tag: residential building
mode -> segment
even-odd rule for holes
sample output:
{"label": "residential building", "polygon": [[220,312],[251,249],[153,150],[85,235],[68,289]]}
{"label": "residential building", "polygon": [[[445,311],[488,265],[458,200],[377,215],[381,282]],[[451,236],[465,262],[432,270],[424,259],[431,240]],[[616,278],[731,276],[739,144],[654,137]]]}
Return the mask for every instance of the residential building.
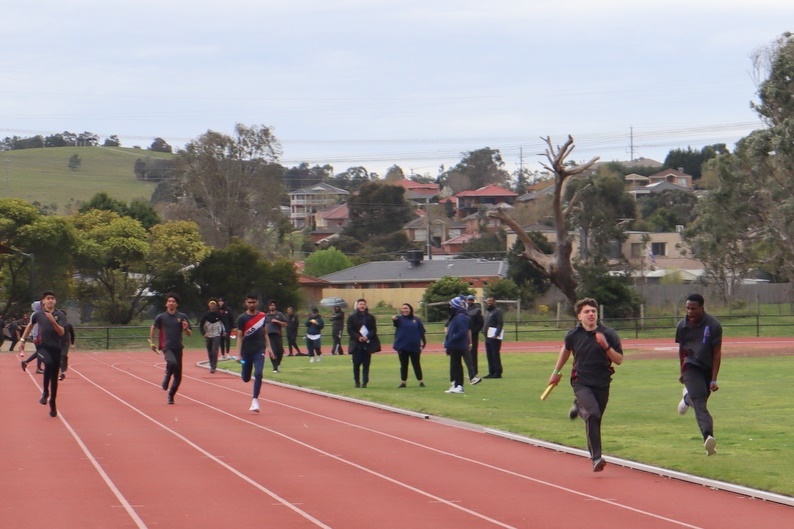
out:
{"label": "residential building", "polygon": [[323,291],[325,297],[335,296],[343,298],[351,305],[359,298],[365,298],[372,307],[381,302],[397,308],[401,303],[408,302],[417,308],[426,288],[434,282],[445,277],[454,277],[462,279],[481,295],[483,289],[489,282],[507,275],[507,261],[489,261],[476,259],[424,260],[415,253],[407,260],[370,262],[329,274],[320,278],[329,284]]}
{"label": "residential building", "polygon": [[475,190],[466,190],[456,194],[449,198],[455,204],[457,211],[457,217],[462,218],[477,212],[481,208],[485,206],[494,206],[501,203],[505,203],[511,205],[515,204],[518,194],[514,192],[496,185],[492,184]]}
{"label": "residential building", "polygon": [[338,204],[347,199],[349,192],[326,183],[319,183],[314,185],[306,187],[290,192],[290,219],[294,227],[301,229],[311,227],[316,213],[332,205]]}

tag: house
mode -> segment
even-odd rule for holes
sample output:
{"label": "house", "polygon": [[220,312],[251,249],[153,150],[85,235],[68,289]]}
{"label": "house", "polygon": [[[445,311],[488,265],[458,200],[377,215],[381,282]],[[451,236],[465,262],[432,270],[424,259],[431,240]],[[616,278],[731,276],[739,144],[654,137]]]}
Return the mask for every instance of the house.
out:
{"label": "house", "polygon": [[692,190],[667,181],[662,180],[629,190],[628,193],[636,199],[642,196],[647,196],[669,190],[675,190],[687,193],[693,193]]}
{"label": "house", "polygon": [[326,183],[320,183],[306,187],[290,192],[290,219],[293,226],[300,229],[312,226],[314,215],[319,211],[346,200],[349,192]]}
{"label": "house", "polygon": [[316,244],[331,237],[339,234],[349,223],[349,209],[347,203],[331,206],[317,212],[314,216],[314,228],[309,234],[313,242]]}
{"label": "house", "polygon": [[682,167],[677,170],[673,169],[665,169],[648,177],[650,185],[659,182],[668,182],[684,188],[691,191],[694,188],[692,176],[683,172]]}
{"label": "house", "polygon": [[351,306],[356,299],[364,297],[372,307],[382,302],[396,308],[407,301],[417,308],[426,288],[434,282],[444,277],[457,277],[466,282],[481,295],[483,288],[491,281],[507,276],[507,261],[490,261],[475,259],[425,260],[414,252],[407,258],[411,260],[370,262],[326,275],[320,278],[329,284],[323,289],[324,297],[336,296],[345,299]]}
{"label": "house", "polygon": [[403,187],[405,190],[404,198],[409,201],[422,204],[429,203],[431,199],[438,195],[440,191],[440,185],[433,183],[421,183],[408,179],[403,179],[392,182],[386,181],[384,183],[391,185],[397,185]]}
{"label": "house", "polygon": [[[524,232],[528,234],[533,232],[537,232],[543,235],[552,246],[556,246],[557,240],[557,233],[555,228],[551,226],[535,223],[523,227]],[[505,227],[506,250],[510,251],[518,238],[516,232],[510,228]],[[580,238],[579,233],[575,231],[570,231],[569,236],[573,238],[572,245],[572,256],[575,257],[579,255]]]}
{"label": "house", "polygon": [[[464,233],[466,229],[466,225],[459,221],[443,217],[429,220],[430,238],[431,247],[440,248],[442,242],[460,235]],[[414,242],[427,242],[428,222],[426,215],[415,219],[403,226],[409,241]]]}
{"label": "house", "polygon": [[515,204],[518,194],[514,192],[496,185],[492,184],[475,190],[466,190],[456,194],[449,198],[456,206],[458,218],[463,218],[477,212],[482,206],[494,206],[501,203],[506,203],[512,206]]}

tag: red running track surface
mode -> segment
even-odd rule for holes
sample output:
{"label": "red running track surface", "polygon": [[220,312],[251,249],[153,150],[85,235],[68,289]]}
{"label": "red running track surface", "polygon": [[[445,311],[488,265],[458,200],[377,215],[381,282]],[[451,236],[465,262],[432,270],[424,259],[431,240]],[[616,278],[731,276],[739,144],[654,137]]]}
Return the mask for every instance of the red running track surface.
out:
{"label": "red running track surface", "polygon": [[29,529],[143,528],[194,529],[236,527],[372,529],[471,528],[705,528],[790,527],[794,522],[794,508],[612,465],[594,474],[587,459],[502,438],[470,429],[268,384],[263,385],[260,414],[249,413],[251,385],[225,372],[211,373],[195,365],[206,353],[188,350],[185,360],[185,376],[174,406],[167,405],[165,392],[159,387],[163,371],[162,358],[148,353],[71,353],[72,365],[59,391],[59,418],[49,418],[47,407],[39,404],[40,376],[21,372],[16,355],[1,355],[0,416],[3,427],[0,527]]}

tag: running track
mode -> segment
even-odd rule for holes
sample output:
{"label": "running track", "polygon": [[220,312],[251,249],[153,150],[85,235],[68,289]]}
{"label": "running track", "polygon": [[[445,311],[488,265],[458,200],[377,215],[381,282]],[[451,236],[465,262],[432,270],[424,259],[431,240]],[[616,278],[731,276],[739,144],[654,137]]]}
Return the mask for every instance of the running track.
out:
{"label": "running track", "polygon": [[403,414],[269,384],[263,386],[261,414],[248,413],[251,389],[236,377],[220,372],[213,375],[196,364],[205,353],[190,350],[185,357],[185,376],[175,406],[168,406],[161,388],[162,358],[149,353],[72,353],[70,372],[59,393],[59,416],[52,419],[39,403],[40,376],[20,371],[17,355],[0,355],[2,450],[0,527],[26,529],[148,528],[189,529],[236,527],[371,529],[406,528],[607,528],[611,529],[793,527],[794,508],[610,464],[603,473],[592,474],[588,459],[519,442],[476,429]]}

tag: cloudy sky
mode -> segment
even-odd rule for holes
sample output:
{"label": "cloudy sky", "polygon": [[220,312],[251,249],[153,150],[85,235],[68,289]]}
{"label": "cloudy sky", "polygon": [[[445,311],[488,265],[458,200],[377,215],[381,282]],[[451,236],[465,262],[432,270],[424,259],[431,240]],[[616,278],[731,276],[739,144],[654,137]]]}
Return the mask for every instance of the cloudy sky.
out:
{"label": "cloudy sky", "polygon": [[543,151],[542,136],[560,145],[570,133],[577,141],[573,159],[625,160],[644,156],[662,161],[670,149],[734,142],[762,124],[748,106],[756,91],[751,54],[793,27],[794,3],[789,0],[598,0],[280,0],[229,0],[213,2],[179,0],[69,1],[40,0],[3,5],[0,35],[0,137],[90,131],[104,138],[115,133],[125,146],[148,146],[156,136],[179,148],[209,129],[231,134],[235,123],[271,126],[283,147],[283,165],[330,163],[337,172],[359,165],[382,175],[396,163],[407,173],[437,175],[440,166],[455,165],[464,152],[486,147],[500,150],[509,171],[522,164],[535,169]]}

